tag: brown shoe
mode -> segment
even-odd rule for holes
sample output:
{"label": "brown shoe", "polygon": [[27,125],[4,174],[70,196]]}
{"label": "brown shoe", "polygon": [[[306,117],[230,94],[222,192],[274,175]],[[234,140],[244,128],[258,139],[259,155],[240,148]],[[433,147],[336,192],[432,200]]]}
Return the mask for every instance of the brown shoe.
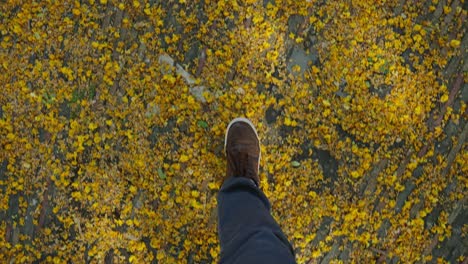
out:
{"label": "brown shoe", "polygon": [[227,157],[227,178],[232,177],[244,177],[252,179],[258,187],[259,185],[259,174],[258,176],[260,157],[260,147],[258,135],[254,125],[247,118],[234,118],[229,124],[226,130],[225,141],[225,149]]}

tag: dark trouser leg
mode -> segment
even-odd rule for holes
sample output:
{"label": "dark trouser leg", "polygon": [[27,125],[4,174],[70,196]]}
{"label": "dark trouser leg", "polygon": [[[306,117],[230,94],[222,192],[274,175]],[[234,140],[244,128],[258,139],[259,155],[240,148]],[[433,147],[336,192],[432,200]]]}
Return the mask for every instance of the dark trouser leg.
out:
{"label": "dark trouser leg", "polygon": [[261,190],[260,191],[251,179],[240,177],[233,177],[226,180],[220,190],[218,196],[218,232],[221,248],[221,256],[220,263],[240,263],[244,264],[253,263],[295,263],[293,248],[290,244],[277,223],[270,214],[270,204],[267,198]]}

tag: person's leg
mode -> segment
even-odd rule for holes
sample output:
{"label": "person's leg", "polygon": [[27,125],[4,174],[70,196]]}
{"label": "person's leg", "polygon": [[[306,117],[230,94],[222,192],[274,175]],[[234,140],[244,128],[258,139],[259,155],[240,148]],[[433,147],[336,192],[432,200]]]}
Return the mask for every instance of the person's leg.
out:
{"label": "person's leg", "polygon": [[251,179],[240,177],[231,177],[225,181],[218,195],[218,231],[221,248],[221,256],[220,263],[295,263],[293,248],[289,243],[286,237],[270,213],[270,204],[267,198]]}
{"label": "person's leg", "polygon": [[260,157],[260,146],[258,136],[254,126],[248,119],[238,118],[231,121],[226,131],[225,148],[227,159],[227,175],[218,195],[218,232],[221,249],[221,256],[220,263],[295,263],[293,248],[270,213],[270,204],[266,196],[258,187],[260,182],[258,173]]}

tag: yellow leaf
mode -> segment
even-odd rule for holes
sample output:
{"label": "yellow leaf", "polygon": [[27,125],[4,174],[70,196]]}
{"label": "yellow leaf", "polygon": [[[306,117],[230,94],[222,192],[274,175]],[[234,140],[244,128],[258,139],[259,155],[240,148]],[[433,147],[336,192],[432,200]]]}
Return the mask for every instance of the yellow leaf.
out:
{"label": "yellow leaf", "polygon": [[95,123],[92,123],[92,121],[88,126],[88,128],[92,131],[93,131],[99,126]]}
{"label": "yellow leaf", "polygon": [[453,48],[458,48],[460,45],[460,41],[458,40],[454,40],[456,39],[450,41],[450,46]]}
{"label": "yellow leaf", "polygon": [[351,177],[355,178],[359,178],[360,176],[360,174],[356,171],[352,171],[351,173]]}
{"label": "yellow leaf", "polygon": [[125,224],[129,226],[133,226],[133,220],[131,219],[127,219],[125,222]]}
{"label": "yellow leaf", "polygon": [[190,159],[189,158],[188,156],[183,154],[183,155],[180,156],[179,161],[182,162],[186,162]]}
{"label": "yellow leaf", "polygon": [[312,258],[317,258],[321,256],[321,252],[319,250],[315,250],[317,251],[312,252]]}
{"label": "yellow leaf", "polygon": [[312,72],[315,73],[315,74],[320,72],[320,71],[316,66],[312,66]]}
{"label": "yellow leaf", "polygon": [[440,99],[441,102],[444,103],[447,101],[448,101],[448,95],[446,94],[444,94]]}
{"label": "yellow leaf", "polygon": [[49,228],[45,228],[44,231],[45,235],[47,235],[47,236],[51,234],[51,229]]}
{"label": "yellow leaf", "polygon": [[74,192],[73,191],[71,196],[77,200],[80,200],[82,197],[81,193],[77,191]]}
{"label": "yellow leaf", "polygon": [[75,8],[72,10],[72,13],[76,16],[80,16],[81,12],[79,9]]}
{"label": "yellow leaf", "polygon": [[451,11],[452,10],[450,6],[445,6],[443,7],[444,13],[445,14],[449,14]]}
{"label": "yellow leaf", "polygon": [[210,250],[210,254],[214,259],[217,258],[218,254],[218,250],[214,248],[211,248]]}
{"label": "yellow leaf", "polygon": [[418,115],[422,114],[421,113],[421,107],[418,105],[415,109],[415,113]]}
{"label": "yellow leaf", "polygon": [[150,246],[153,248],[158,249],[159,247],[160,242],[159,241],[157,238],[153,237],[154,238],[151,238],[150,242]]}
{"label": "yellow leaf", "polygon": [[93,140],[95,144],[99,144],[101,141],[101,137],[100,136],[96,134],[93,139]]}
{"label": "yellow leaf", "polygon": [[15,136],[13,133],[8,133],[7,135],[7,139],[12,140],[16,137]]}
{"label": "yellow leaf", "polygon": [[211,182],[208,184],[208,186],[211,190],[218,189],[218,184]]}
{"label": "yellow leaf", "polygon": [[165,254],[164,251],[160,250],[157,252],[157,256],[156,257],[158,261],[160,261],[165,258]]}

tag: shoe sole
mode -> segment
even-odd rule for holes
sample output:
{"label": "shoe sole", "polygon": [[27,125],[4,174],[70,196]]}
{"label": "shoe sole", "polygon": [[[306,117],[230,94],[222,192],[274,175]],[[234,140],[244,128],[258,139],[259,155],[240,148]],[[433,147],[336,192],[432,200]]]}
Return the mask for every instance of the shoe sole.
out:
{"label": "shoe sole", "polygon": [[[226,152],[226,148],[228,132],[230,128],[234,123],[241,122],[247,123],[253,130],[259,143],[259,147],[260,146],[260,142],[258,134],[256,129],[254,125],[249,119],[241,117],[237,117],[239,118],[234,118],[228,125],[226,129],[225,136],[224,148],[224,152]],[[261,151],[259,152],[258,167],[258,171],[259,171],[261,156]]]}

